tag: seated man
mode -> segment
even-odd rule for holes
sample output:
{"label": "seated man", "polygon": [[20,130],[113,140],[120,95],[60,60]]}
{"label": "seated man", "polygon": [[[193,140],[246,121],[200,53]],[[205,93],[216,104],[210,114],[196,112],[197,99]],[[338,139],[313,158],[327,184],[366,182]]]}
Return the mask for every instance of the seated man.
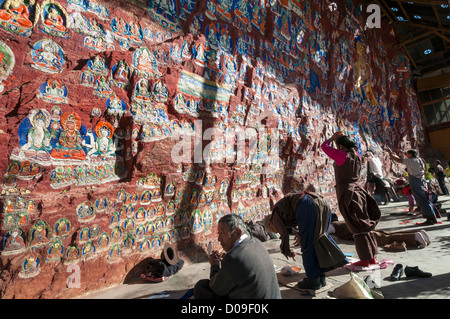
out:
{"label": "seated man", "polygon": [[273,262],[266,249],[258,239],[249,236],[245,222],[237,214],[230,214],[222,217],[218,223],[218,240],[225,252],[212,251],[209,257],[209,261],[211,265],[210,279],[203,279],[197,282],[194,288],[194,297],[197,299],[217,299],[221,298],[236,299],[281,299],[281,294],[275,271]]}

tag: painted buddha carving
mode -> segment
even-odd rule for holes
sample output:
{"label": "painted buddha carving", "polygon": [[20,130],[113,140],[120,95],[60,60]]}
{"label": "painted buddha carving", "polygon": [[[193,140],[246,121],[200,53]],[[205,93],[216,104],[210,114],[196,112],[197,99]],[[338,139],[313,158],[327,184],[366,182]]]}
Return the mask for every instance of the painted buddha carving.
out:
{"label": "painted buddha carving", "polygon": [[128,77],[126,65],[123,61],[119,61],[116,73],[114,73],[114,78],[119,81],[126,82],[128,81]]}
{"label": "painted buddha carving", "polygon": [[24,251],[25,251],[25,239],[24,239],[22,230],[19,228],[15,228],[11,230],[4,236],[3,243],[3,248],[2,255],[7,255],[20,253]]}
{"label": "painted buddha carving", "polygon": [[33,63],[31,66],[41,71],[48,73],[57,73],[62,71],[62,68],[65,62],[64,53],[59,45],[55,42],[48,39],[44,39],[37,42],[33,47],[31,58]]}
{"label": "painted buddha carving", "polygon": [[134,100],[142,101],[146,102],[150,102],[152,97],[150,92],[149,89],[149,85],[146,79],[140,79],[136,85],[136,88],[133,97]]}
{"label": "painted buddha carving", "polygon": [[35,114],[31,116],[31,122],[32,126],[29,130],[27,134],[27,142],[20,148],[23,150],[33,155],[37,155],[40,153],[44,153],[50,152],[52,148],[50,144],[51,134],[47,128],[49,124],[50,120],[48,112],[44,110],[38,110]]}
{"label": "painted buddha carving", "polygon": [[104,121],[100,121],[96,126],[95,130],[97,137],[94,144],[91,149],[88,153],[89,156],[105,156],[109,157],[111,156],[115,156],[116,147],[112,138],[114,131],[113,126],[109,123]]}
{"label": "painted buddha carving", "polygon": [[133,57],[134,61],[134,65],[139,75],[147,77],[156,77],[159,73],[158,69],[158,65],[155,56],[146,48],[141,48],[136,51]]}
{"label": "painted buddha carving", "polygon": [[101,55],[98,54],[88,61],[88,69],[96,74],[101,74],[106,75],[107,73],[107,68],[105,60]]}
{"label": "painted buddha carving", "polygon": [[65,32],[66,30],[63,19],[56,8],[52,6],[52,7],[49,8],[47,15],[44,21],[44,24],[49,27],[55,29],[59,31]]}

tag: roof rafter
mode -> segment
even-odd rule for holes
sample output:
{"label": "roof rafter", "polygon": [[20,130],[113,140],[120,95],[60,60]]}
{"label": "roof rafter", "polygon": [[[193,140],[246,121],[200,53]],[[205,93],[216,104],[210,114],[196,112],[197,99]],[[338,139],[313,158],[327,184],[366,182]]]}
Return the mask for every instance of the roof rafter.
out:
{"label": "roof rafter", "polygon": [[439,32],[434,32],[435,34],[445,41],[449,43],[450,43],[450,38],[449,38],[443,34]]}
{"label": "roof rafter", "polygon": [[425,29],[431,30],[448,33],[450,32],[450,28],[441,26],[433,26],[426,24],[416,23],[408,22],[398,21],[398,24],[406,25],[408,26],[417,27]]}
{"label": "roof rafter", "polygon": [[410,20],[408,13],[407,13],[402,4],[400,1],[397,1],[397,3],[399,6],[401,10],[405,16],[408,21]]}
{"label": "roof rafter", "polygon": [[408,44],[409,44],[416,41],[429,36],[430,35],[435,33],[435,31],[431,30],[429,30],[412,38],[405,40],[399,43],[398,46],[408,46]]}
{"label": "roof rafter", "polygon": [[[441,0],[413,0],[414,4],[418,4],[433,5],[449,5],[449,1]],[[404,0],[397,0],[397,2],[405,3],[409,3],[412,1]]]}
{"label": "roof rafter", "polygon": [[415,62],[412,58],[410,54],[404,45],[402,47],[404,51],[407,55],[409,59],[409,61],[413,64],[414,68],[418,69],[417,68],[417,66]]}
{"label": "roof rafter", "polygon": [[440,20],[439,15],[438,13],[435,5],[432,5],[433,11],[437,20],[439,26],[440,26],[441,28],[442,24]]}

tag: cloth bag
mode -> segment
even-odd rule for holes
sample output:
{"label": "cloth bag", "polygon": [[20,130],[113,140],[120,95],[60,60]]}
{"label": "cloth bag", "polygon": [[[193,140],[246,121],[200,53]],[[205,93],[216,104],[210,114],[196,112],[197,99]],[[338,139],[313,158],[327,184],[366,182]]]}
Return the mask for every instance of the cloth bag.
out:
{"label": "cloth bag", "polygon": [[351,279],[348,282],[341,286],[335,289],[332,293],[332,297],[339,299],[374,299],[373,294],[372,296],[371,288],[365,283],[363,279],[362,279],[354,273],[350,271],[350,275]]}

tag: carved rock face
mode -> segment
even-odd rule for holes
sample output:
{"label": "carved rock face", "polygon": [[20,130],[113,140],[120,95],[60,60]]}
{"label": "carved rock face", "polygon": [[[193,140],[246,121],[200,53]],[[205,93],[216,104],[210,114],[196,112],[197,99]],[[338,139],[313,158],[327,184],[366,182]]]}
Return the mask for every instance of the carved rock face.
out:
{"label": "carved rock face", "polygon": [[[371,70],[365,75],[378,105],[373,105],[362,83],[360,93],[356,91],[353,69],[355,50],[350,44],[362,18],[330,15],[327,8],[313,1],[284,7],[284,1],[268,1],[264,7],[259,1],[242,1],[234,9],[230,1],[171,1],[151,2],[136,0],[110,1],[57,0],[53,1],[18,1],[15,18],[4,8],[0,8],[0,137],[0,161],[2,221],[0,231],[2,239],[0,297],[5,298],[69,298],[86,291],[101,289],[120,282],[147,257],[158,257],[168,241],[180,255],[189,254],[191,261],[205,252],[192,249],[217,240],[217,221],[223,215],[234,212],[247,220],[259,221],[270,212],[270,205],[288,192],[300,191],[312,183],[337,213],[332,162],[320,151],[320,145],[338,127],[355,137],[361,151],[389,146],[422,145],[423,128],[407,72],[398,73],[389,61],[396,54],[392,41],[383,28],[361,36],[361,41],[371,52],[364,57]],[[67,289],[71,273],[75,270],[81,273],[81,289]],[[387,173],[400,170],[386,162]],[[358,14],[350,8],[346,15]]]}

